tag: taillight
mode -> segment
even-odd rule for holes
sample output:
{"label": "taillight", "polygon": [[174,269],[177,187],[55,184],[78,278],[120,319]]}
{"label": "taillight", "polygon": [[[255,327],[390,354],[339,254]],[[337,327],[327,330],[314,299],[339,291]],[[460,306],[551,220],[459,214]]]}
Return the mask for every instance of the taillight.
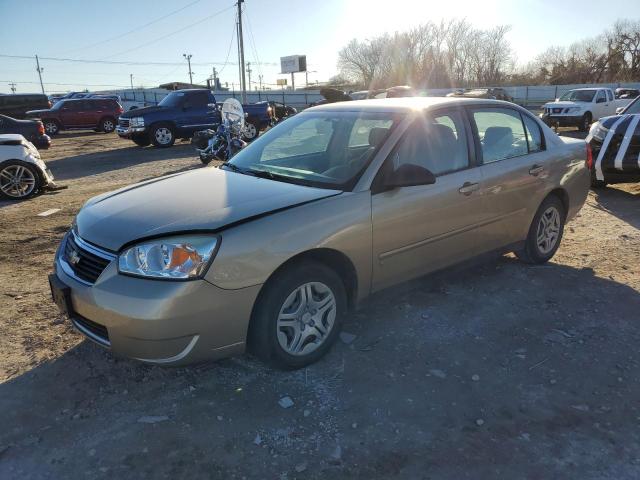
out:
{"label": "taillight", "polygon": [[586,166],[590,171],[593,167],[593,154],[592,149],[590,143],[586,143],[586,159],[585,164]]}
{"label": "taillight", "polygon": [[116,110],[117,113],[120,114],[124,112],[123,108],[122,107],[118,107]]}
{"label": "taillight", "polygon": [[50,101],[48,101],[48,108],[51,108],[52,106],[52,102]]}
{"label": "taillight", "polygon": [[38,130],[38,134],[40,135],[44,135],[45,131],[44,127],[42,122],[38,122],[37,126]]}

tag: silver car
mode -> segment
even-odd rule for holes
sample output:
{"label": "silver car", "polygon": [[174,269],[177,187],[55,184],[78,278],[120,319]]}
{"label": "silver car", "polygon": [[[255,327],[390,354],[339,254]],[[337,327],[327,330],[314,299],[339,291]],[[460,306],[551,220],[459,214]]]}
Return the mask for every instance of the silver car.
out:
{"label": "silver car", "polygon": [[582,208],[590,184],[586,142],[561,138],[524,109],[510,103],[480,99],[432,98],[402,98],[338,103],[309,109],[268,131],[226,164],[166,176],[92,198],[81,210],[55,256],[55,272],[50,277],[53,299],[81,333],[116,354],[155,364],[174,365],[229,356],[249,350],[266,361],[283,368],[300,368],[323,357],[336,339],[343,317],[372,293],[489,251],[514,251],[526,263],[548,262],[559,246],[565,223]]}

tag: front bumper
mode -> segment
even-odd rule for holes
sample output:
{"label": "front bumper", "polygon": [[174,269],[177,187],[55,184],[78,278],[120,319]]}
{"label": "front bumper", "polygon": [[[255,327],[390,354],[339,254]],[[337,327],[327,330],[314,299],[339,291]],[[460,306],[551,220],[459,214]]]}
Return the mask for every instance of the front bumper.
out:
{"label": "front bumper", "polygon": [[125,138],[129,139],[136,136],[144,135],[145,131],[145,126],[139,127],[134,127],[130,126],[128,127],[116,126],[116,132],[121,138]]}
{"label": "front bumper", "polygon": [[75,328],[92,340],[111,349],[114,354],[151,363],[167,365],[182,365],[199,361],[225,357],[243,352],[251,311],[261,286],[259,285],[236,290],[224,290],[204,280],[184,281],[170,281],[143,279],[119,274],[115,260],[108,265],[92,286],[74,276],[62,256],[66,237],[55,256],[54,273],[58,280],[69,287],[69,316]]}
{"label": "front bumper", "polygon": [[558,115],[554,114],[550,115],[544,114],[540,117],[542,118],[543,122],[550,126],[556,125],[563,126],[581,126],[582,122],[583,115]]}

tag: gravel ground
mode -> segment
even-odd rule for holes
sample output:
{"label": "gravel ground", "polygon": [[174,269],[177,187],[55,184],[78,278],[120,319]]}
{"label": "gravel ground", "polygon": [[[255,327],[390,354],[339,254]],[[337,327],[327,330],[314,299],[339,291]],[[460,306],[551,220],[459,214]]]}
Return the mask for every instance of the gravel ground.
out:
{"label": "gravel ground", "polygon": [[[314,479],[318,478],[509,479],[631,479],[640,478],[640,399],[638,341],[640,337],[640,185],[621,185],[590,194],[587,205],[566,230],[561,249],[548,266],[526,266],[511,256],[493,256],[384,291],[347,319],[342,338],[325,360],[297,372],[273,371],[248,356],[179,369],[152,367],[115,357],[76,334],[50,301],[47,280],[55,248],[76,212],[90,196],[150,177],[200,166],[188,144],[165,150],[136,147],[109,134],[61,134],[44,156],[59,181],[70,189],[18,203],[0,203],[0,413],[0,479],[124,478]],[[36,215],[54,207],[62,210],[46,218]]]}

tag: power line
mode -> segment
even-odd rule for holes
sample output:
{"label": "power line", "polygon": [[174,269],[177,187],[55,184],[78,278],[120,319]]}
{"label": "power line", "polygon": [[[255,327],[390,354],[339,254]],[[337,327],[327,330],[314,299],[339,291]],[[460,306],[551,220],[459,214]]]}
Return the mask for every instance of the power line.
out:
{"label": "power line", "polygon": [[107,59],[111,58],[131,52],[165,39],[176,34],[180,33],[185,30],[205,22],[235,7],[236,6],[232,5],[199,20],[186,26],[150,41],[129,49],[113,54],[102,58]]}
{"label": "power line", "polygon": [[178,9],[164,15],[154,20],[123,33],[105,40],[94,43],[87,46],[67,51],[70,52],[74,52],[84,50],[107,43],[114,41],[130,34],[135,33],[166,18],[177,13],[178,13],[203,0],[196,0]]}
{"label": "power line", "polygon": [[[161,62],[121,61],[86,59],[63,58],[59,57],[45,57],[39,56],[39,60],[80,63],[92,63],[113,65],[146,66],[173,66],[184,65],[184,63],[178,62]],[[237,63],[225,61],[226,62],[206,62],[192,63],[192,65],[202,66],[219,65],[225,65],[227,62],[233,65],[237,65]],[[0,58],[4,58],[25,59],[33,61],[33,56],[16,55],[0,54]],[[266,66],[277,66],[278,64],[274,62],[267,62],[262,64]]]}

